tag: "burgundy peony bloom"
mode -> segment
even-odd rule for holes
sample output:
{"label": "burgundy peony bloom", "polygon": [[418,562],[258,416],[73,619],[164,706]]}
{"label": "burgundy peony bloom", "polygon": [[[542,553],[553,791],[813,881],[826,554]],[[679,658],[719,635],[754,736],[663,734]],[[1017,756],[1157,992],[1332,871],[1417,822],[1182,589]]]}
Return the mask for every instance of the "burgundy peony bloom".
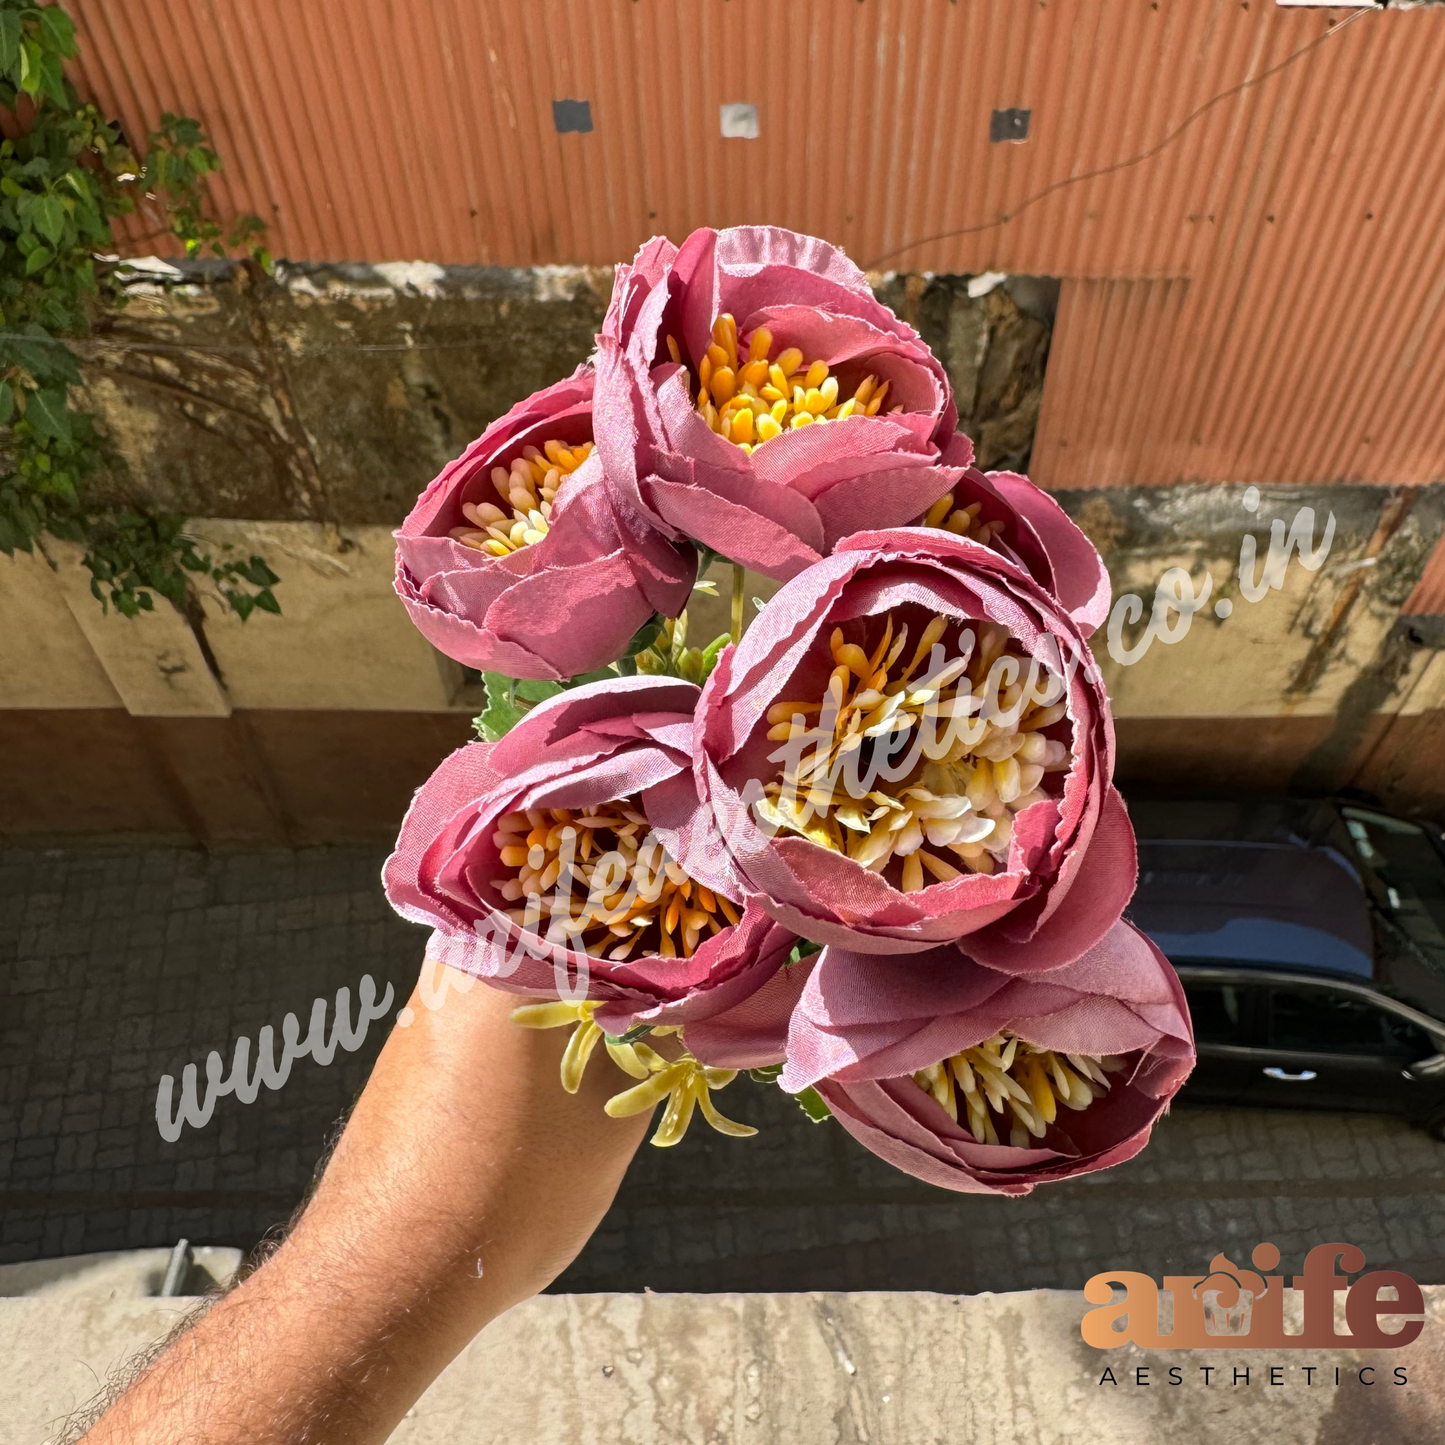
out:
{"label": "burgundy peony bloom", "polygon": [[729,846],[729,867],[709,876],[751,896],[789,929],[821,943],[873,952],[913,952],[960,939],[979,962],[1017,973],[1053,969],[1078,957],[1113,927],[1133,891],[1137,870],[1132,828],[1112,783],[1114,738],[1107,697],[1081,630],[1054,596],[998,552],[943,531],[914,528],[856,535],[780,590],[737,646],[724,653],[703,692],[695,723],[698,786]]}
{"label": "burgundy peony bloom", "polygon": [[524,679],[563,680],[614,661],[655,610],[674,616],[685,606],[697,570],[694,548],[667,540],[603,483],[601,461],[593,449],[593,372],[581,367],[573,376],[526,399],[497,421],[431,483],[397,533],[396,590],[418,628],[437,648],[463,664]]}
{"label": "burgundy peony bloom", "polygon": [[916,1177],[957,1191],[1026,1194],[1034,1184],[1092,1172],[1134,1157],[1194,1064],[1193,1036],[1181,987],[1172,967],[1144,935],[1122,921],[1077,960],[1043,975],[1019,976],[980,966],[954,945],[905,958],[825,950],[791,1016],[782,1086],[791,1092],[815,1086],[844,1128],[875,1154]]}
{"label": "burgundy peony bloom", "polygon": [[973,445],[959,433],[943,451],[942,463],[965,470],[950,492],[939,498],[913,525],[936,527],[985,543],[1018,564],[1062,603],[1086,637],[1107,619],[1110,601],[1110,579],[1098,550],[1054,499],[1024,476],[1010,472],[983,472],[970,465]]}
{"label": "burgundy peony bloom", "polygon": [[681,680],[638,676],[571,689],[538,706],[496,744],[469,744],[450,756],[417,793],[383,875],[388,898],[399,914],[435,928],[430,955],[518,994],[600,1001],[596,1022],[619,1034],[634,1022],[672,1026],[725,1009],[758,988],[788,955],[795,939],[754,905],[715,893],[693,879],[691,859],[722,850],[709,816],[698,804],[690,769],[691,715],[699,689]]}
{"label": "burgundy peony bloom", "polygon": [[765,575],[785,580],[831,551],[839,539],[858,529],[900,526],[917,517],[955,483],[973,455],[966,438],[954,443],[952,462],[940,470],[939,449],[953,437],[958,416],[944,370],[915,332],[875,299],[861,271],[828,243],[778,228],[755,226],[693,232],[679,249],[660,237],[645,245],[631,265],[619,268],[598,351],[597,438],[610,487],[674,539],[690,537]]}

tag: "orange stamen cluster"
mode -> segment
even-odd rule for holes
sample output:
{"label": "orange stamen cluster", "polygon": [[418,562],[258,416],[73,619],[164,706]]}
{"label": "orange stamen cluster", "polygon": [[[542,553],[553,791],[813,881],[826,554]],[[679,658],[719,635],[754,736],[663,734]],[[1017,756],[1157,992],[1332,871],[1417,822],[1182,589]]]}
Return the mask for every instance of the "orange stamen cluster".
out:
{"label": "orange stamen cluster", "polygon": [[640,799],[635,796],[581,811],[566,808],[532,809],[503,816],[494,837],[503,864],[516,873],[493,881],[505,900],[525,905],[507,910],[522,926],[596,957],[619,961],[632,956],[691,957],[703,939],[740,920],[734,904],[689,877],[651,833]]}
{"label": "orange stamen cluster", "polygon": [[450,536],[468,547],[500,557],[535,543],[547,535],[552,507],[564,481],[586,461],[594,448],[591,442],[569,447],[556,440],[548,440],[541,451],[529,444],[507,469],[498,466],[491,469],[491,482],[511,513],[489,502],[462,504],[462,513],[472,525],[451,528]]}
{"label": "orange stamen cluster", "polygon": [[[841,398],[838,379],[822,361],[805,362],[802,350],[792,346],[773,355],[773,337],[768,328],[759,325],[750,335],[745,353],[740,352],[736,319],[726,312],[713,323],[711,344],[697,364],[697,407],[713,431],[748,451],[787,430],[855,415],[876,416],[882,409],[890,384],[869,373],[849,397]],[[676,339],[668,336],[669,351],[675,363],[683,360]]]}

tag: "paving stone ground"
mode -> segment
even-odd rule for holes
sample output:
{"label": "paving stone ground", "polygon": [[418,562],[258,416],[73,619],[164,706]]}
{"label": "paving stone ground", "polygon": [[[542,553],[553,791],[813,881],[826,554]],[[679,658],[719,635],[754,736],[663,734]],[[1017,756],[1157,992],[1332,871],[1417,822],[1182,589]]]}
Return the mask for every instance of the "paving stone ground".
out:
{"label": "paving stone ground", "polygon": [[[154,1120],[158,1080],[217,1049],[229,1060],[235,1039],[296,1013],[305,1029],[314,1002],[371,975],[381,993],[390,981],[399,1008],[416,974],[425,932],[391,915],[378,886],[381,850],[348,847],[208,855],[191,849],[106,847],[0,851],[0,1262],[172,1243],[177,1238],[247,1248],[288,1216],[305,1191],[331,1132],[363,1084],[388,1023],[373,1023],[363,1047],[324,1066],[301,1059],[280,1091],[219,1100],[210,1123],[165,1143]],[[1397,1121],[1365,1115],[1175,1109],[1141,1157],[1113,1171],[1011,1200],[952,1195],[907,1179],[867,1154],[833,1124],[812,1125],[778,1090],[740,1081],[729,1089],[726,1112],[762,1127],[754,1140],[728,1140],[696,1126],[675,1150],[643,1148],[603,1226],[557,1287],[574,1291],[879,1289],[1006,1290],[1047,1286],[1077,1288],[1098,1269],[1123,1266],[1156,1275],[1198,1270],[1221,1248],[1240,1261],[1257,1240],[1275,1241],[1291,1269],[1314,1243],[1341,1239],[1361,1246],[1373,1268],[1401,1267],[1422,1283],[1445,1283],[1445,1148]]]}

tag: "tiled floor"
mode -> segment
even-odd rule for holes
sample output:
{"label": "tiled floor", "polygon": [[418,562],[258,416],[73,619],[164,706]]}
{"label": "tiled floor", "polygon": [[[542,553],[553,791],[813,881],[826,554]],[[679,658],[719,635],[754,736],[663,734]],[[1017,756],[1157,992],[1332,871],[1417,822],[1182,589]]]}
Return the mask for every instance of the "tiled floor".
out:
{"label": "tiled floor", "polygon": [[[305,1190],[329,1132],[362,1085],[386,1029],[375,1023],[357,1053],[338,1052],[327,1068],[302,1059],[281,1091],[219,1100],[209,1124],[165,1143],[154,1120],[158,1080],[206,1057],[294,1011],[305,1029],[313,1002],[367,976],[396,988],[398,1008],[415,974],[425,934],[391,915],[378,886],[381,851],[353,847],[230,854],[110,848],[0,852],[0,1262],[190,1240],[247,1246],[288,1215]],[[575,1290],[1006,1289],[1077,1285],[1105,1266],[1159,1273],[1198,1269],[1221,1248],[1238,1260],[1261,1238],[1279,1244],[1289,1269],[1313,1243],[1345,1239],[1363,1248],[1372,1268],[1395,1264],[1424,1282],[1445,1282],[1445,1148],[1397,1122],[1371,1116],[1177,1110],[1141,1157],[1113,1172],[1009,1200],[952,1195],[911,1181],[869,1156],[832,1124],[811,1125],[779,1091],[740,1081],[729,1090],[727,1112],[763,1126],[757,1139],[732,1141],[696,1127],[675,1150],[643,1149],[604,1225],[558,1287]]]}

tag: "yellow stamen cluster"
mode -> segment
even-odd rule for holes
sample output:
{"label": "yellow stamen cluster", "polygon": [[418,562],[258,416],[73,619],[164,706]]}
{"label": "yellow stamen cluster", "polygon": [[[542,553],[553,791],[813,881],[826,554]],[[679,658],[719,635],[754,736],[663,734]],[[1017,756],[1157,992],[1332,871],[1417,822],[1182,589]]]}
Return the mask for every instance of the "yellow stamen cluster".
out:
{"label": "yellow stamen cluster", "polygon": [[469,547],[496,556],[504,556],[541,540],[548,533],[550,513],[562,484],[592,454],[592,442],[569,447],[556,440],[548,440],[541,451],[529,444],[507,469],[497,466],[491,470],[492,484],[510,512],[489,502],[463,503],[461,511],[471,525],[451,528],[450,537]]}
{"label": "yellow stamen cluster", "polygon": [[[773,336],[767,327],[759,326],[749,336],[746,353],[740,352],[736,318],[724,312],[713,324],[711,344],[696,366],[697,407],[713,431],[748,451],[787,430],[855,415],[878,416],[891,385],[869,373],[849,397],[841,398],[839,382],[823,361],[806,362],[799,348],[790,346],[773,355]],[[675,338],[668,336],[668,347],[674,362],[683,360]]]}
{"label": "yellow stamen cluster", "polygon": [[957,507],[954,496],[950,493],[939,499],[924,516],[921,526],[942,529],[988,546],[1005,530],[1005,522],[1001,520],[977,523],[982,504],[974,501],[965,507]]}
{"label": "yellow stamen cluster", "polygon": [[[757,1129],[733,1121],[718,1113],[709,1093],[732,1082],[737,1071],[706,1066],[685,1051],[675,1059],[667,1059],[642,1042],[625,1043],[607,1036],[592,1016],[598,1005],[594,1002],[571,1004],[559,1001],[520,1006],[510,1014],[513,1022],[524,1027],[543,1029],[576,1024],[561,1061],[561,1082],[568,1093],[577,1093],[587,1064],[599,1041],[622,1071],[643,1082],[612,1097],[604,1107],[609,1117],[627,1117],[653,1109],[665,1097],[668,1102],[661,1122],[651,1141],[657,1147],[671,1147],[683,1138],[696,1108],[716,1131],[735,1137],[755,1136]],[[656,1037],[676,1034],[677,1028],[667,1027],[651,1030]]]}
{"label": "yellow stamen cluster", "polygon": [[[1042,1049],[1005,1030],[988,1040],[912,1075],[915,1082],[938,1102],[955,1122],[965,1122],[978,1143],[999,1144],[1002,1125],[1009,1122],[1009,1145],[1026,1148],[1031,1138],[1040,1140],[1058,1116],[1058,1105],[1080,1112],[1110,1087],[1108,1073],[1124,1068],[1124,1060],[1113,1056],[1100,1057]],[[964,1101],[965,1121],[959,1116],[959,1096]]]}
{"label": "yellow stamen cluster", "polygon": [[634,954],[690,958],[703,939],[740,920],[732,902],[691,879],[652,835],[639,798],[631,797],[581,811],[566,808],[532,809],[503,816],[493,837],[503,865],[516,871],[513,877],[495,879],[494,884],[507,901],[526,904],[507,911],[526,928],[596,957],[621,961]]}
{"label": "yellow stamen cluster", "polygon": [[[790,830],[881,874],[896,856],[902,860],[899,885],[906,893],[958,878],[963,870],[991,874],[1007,858],[1015,814],[1042,798],[1045,775],[1070,766],[1068,746],[1042,733],[1067,715],[1063,702],[1042,706],[1031,694],[1025,702],[1028,662],[1007,630],[994,623],[973,624],[976,642],[964,632],[959,655],[930,675],[913,680],[950,627],[939,615],[927,623],[907,665],[895,673],[908,645],[907,625],[895,632],[892,614],[871,655],[835,628],[829,644],[834,666],[821,702],[784,701],[768,710],[769,739],[802,746],[801,761],[784,767],[780,781],[769,784],[756,808],[765,823]],[[894,759],[909,756],[915,740],[901,737],[930,719],[914,766],[901,781],[878,780],[862,793],[871,770],[867,756],[849,757],[877,739]],[[991,695],[990,672],[1007,651],[1018,659],[1018,680],[999,690],[994,708],[1003,715],[982,723],[978,716]],[[963,868],[939,856],[939,850],[951,854]]]}

